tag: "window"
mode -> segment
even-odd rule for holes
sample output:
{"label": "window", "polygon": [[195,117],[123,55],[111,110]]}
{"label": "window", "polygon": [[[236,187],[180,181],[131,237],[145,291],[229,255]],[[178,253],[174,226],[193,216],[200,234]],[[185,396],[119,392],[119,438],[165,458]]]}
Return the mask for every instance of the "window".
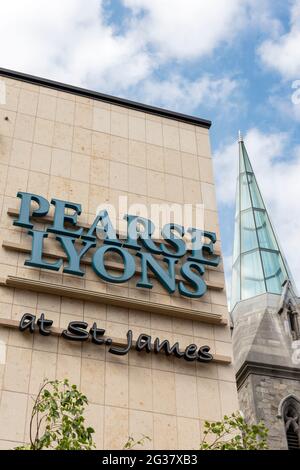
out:
{"label": "window", "polygon": [[300,450],[300,401],[296,398],[292,396],[286,398],[283,402],[282,407],[282,415],[284,422],[285,430],[287,441],[287,445],[289,450]]}

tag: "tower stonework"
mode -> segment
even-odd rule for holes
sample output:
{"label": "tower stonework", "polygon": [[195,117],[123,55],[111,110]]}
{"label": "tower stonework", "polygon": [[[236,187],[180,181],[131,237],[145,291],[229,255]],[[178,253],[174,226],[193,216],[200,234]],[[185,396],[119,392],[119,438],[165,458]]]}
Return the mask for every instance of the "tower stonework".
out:
{"label": "tower stonework", "polygon": [[244,143],[240,138],[239,174],[237,184],[237,194],[233,264],[232,295],[231,315],[233,327],[233,351],[240,408],[248,423],[257,423],[262,420],[269,430],[269,449],[291,449],[300,448],[300,343],[298,309],[299,301],[294,292],[292,279],[272,226],[254,175]]}
{"label": "tower stonework", "polygon": [[234,353],[236,374],[240,407],[247,421],[252,423],[263,420],[269,430],[269,447],[275,449],[287,449],[287,441],[282,406],[285,400],[294,397],[300,401],[300,369],[299,358],[297,363],[297,350],[300,346],[297,341],[293,341],[289,330],[287,315],[282,316],[278,315],[280,296],[272,294],[263,294],[254,298],[248,299],[238,304],[233,311],[234,315],[233,349]]}

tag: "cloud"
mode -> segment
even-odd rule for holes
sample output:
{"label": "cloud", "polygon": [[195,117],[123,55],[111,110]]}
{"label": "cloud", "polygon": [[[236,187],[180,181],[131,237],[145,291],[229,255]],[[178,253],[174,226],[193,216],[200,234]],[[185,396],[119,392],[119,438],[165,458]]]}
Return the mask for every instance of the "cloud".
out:
{"label": "cloud", "polygon": [[0,55],[1,66],[74,84],[94,87],[107,90],[107,88],[122,90],[137,83],[150,73],[153,68],[150,57],[136,40],[134,32],[128,31],[121,35],[117,34],[112,26],[106,23],[102,2],[98,0],[54,0],[50,2],[46,0],[12,0],[1,7],[0,26],[0,38],[2,45]]}
{"label": "cloud", "polygon": [[208,107],[214,107],[216,104],[221,105],[227,103],[232,95],[237,89],[238,85],[236,81],[228,77],[223,77],[219,79],[205,75],[194,81],[185,78],[177,74],[166,80],[158,80],[150,79],[145,81],[141,86],[140,93],[143,99],[148,103],[168,108],[171,107],[175,110],[187,113],[193,113],[200,105],[204,105]]}
{"label": "cloud", "polygon": [[267,40],[259,47],[258,52],[264,64],[268,67],[275,70],[281,74],[284,79],[300,79],[300,0],[294,0],[290,13],[290,30],[284,34],[276,36],[276,38]]}
{"label": "cloud", "polygon": [[[3,4],[0,19],[0,39],[3,46],[0,51],[0,64],[4,67],[65,82],[131,98],[187,112],[195,110],[197,105],[205,101],[208,106],[223,103],[236,87],[235,81],[225,77],[211,77],[206,74],[200,75],[194,79],[188,78],[187,70],[184,64],[184,60],[197,59],[210,53],[223,41],[228,41],[239,27],[233,20],[244,7],[235,0],[213,0],[206,5],[196,0],[188,0],[187,4],[179,0],[173,0],[171,9],[170,2],[164,1],[122,0],[126,7],[123,27],[113,22],[106,9],[112,6],[103,0],[54,0],[50,2],[45,0],[12,0]],[[169,64],[174,59],[176,63]]]}
{"label": "cloud", "polygon": [[[300,218],[300,211],[299,207],[300,193],[299,177],[300,171],[300,146],[291,150],[290,142],[288,133],[264,133],[253,127],[246,133],[245,142],[250,159],[268,211],[289,264],[297,285],[300,285],[300,267],[295,256],[299,250]],[[238,160],[238,145],[236,141],[223,146],[216,151],[214,158],[218,200],[221,213],[225,207],[233,207],[235,202],[235,189]]]}
{"label": "cloud", "polygon": [[[266,29],[271,25],[276,29],[273,18],[268,8],[269,0],[262,0],[254,7],[252,0],[211,0],[205,3],[198,0],[150,0],[120,0],[119,6],[105,0],[51,0],[38,0],[11,0],[1,5],[0,28],[0,39],[3,46],[0,51],[0,66],[52,79],[146,102],[188,112],[194,111],[197,104],[205,103],[209,107],[223,103],[236,89],[236,81],[231,78],[230,73],[222,73],[217,70],[213,78],[205,72],[195,74],[194,65],[198,68],[202,60],[211,55],[217,48],[224,47],[234,39],[236,35],[256,26]],[[116,8],[114,17],[109,13]],[[120,14],[120,5],[124,8]]]}
{"label": "cloud", "polygon": [[207,108],[225,103],[237,87],[236,81],[228,76],[210,76],[206,73],[198,74],[195,79],[189,78],[185,64],[186,60],[197,59],[212,52],[221,42],[229,40],[242,23],[232,21],[245,8],[235,0],[213,0],[206,5],[196,0],[188,0],[187,4],[179,0],[172,0],[172,9],[167,1],[122,0],[126,8],[123,20],[123,27],[113,21],[107,10],[112,6],[103,0],[54,0],[50,2],[45,0],[12,0],[3,4],[0,19],[0,39],[3,46],[0,51],[0,65],[15,70],[101,91],[174,109],[183,112],[193,112],[204,101]]}
{"label": "cloud", "polygon": [[246,18],[247,1],[225,0],[211,0],[207,2],[196,0],[173,0],[169,1],[155,0],[123,0],[125,5],[133,10],[136,15],[140,15],[139,27],[146,39],[163,58],[192,59],[207,55],[223,42],[229,41],[242,27]]}

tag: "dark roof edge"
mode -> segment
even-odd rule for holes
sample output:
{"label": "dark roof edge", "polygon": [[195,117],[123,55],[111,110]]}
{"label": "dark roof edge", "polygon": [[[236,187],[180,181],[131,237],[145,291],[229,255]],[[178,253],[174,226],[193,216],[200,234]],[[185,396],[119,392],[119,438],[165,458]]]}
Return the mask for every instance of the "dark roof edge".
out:
{"label": "dark roof edge", "polygon": [[0,75],[26,82],[59,90],[64,92],[86,97],[125,107],[139,111],[179,121],[194,125],[208,129],[211,127],[211,121],[196,117],[168,110],[121,98],[104,94],[79,87],[39,77],[19,72],[14,71],[0,67]]}

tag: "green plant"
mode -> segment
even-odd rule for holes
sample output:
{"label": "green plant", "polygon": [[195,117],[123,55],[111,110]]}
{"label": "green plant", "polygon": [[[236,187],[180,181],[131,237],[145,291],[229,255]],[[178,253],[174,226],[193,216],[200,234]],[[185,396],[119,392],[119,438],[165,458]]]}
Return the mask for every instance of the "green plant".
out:
{"label": "green plant", "polygon": [[64,450],[89,450],[95,447],[92,437],[94,430],[90,427],[85,428],[85,419],[83,415],[85,407],[88,403],[87,397],[78,390],[76,385],[70,385],[68,379],[61,381],[56,380],[52,381],[46,380],[40,389],[33,406],[30,422],[30,444],[15,448],[18,450],[39,450],[43,449]]}
{"label": "green plant", "polygon": [[200,446],[200,450],[264,450],[268,448],[267,443],[268,431],[263,422],[251,425],[247,424],[239,412],[238,412],[228,416],[224,416],[223,421],[211,422],[205,421],[204,432],[204,436]]}
{"label": "green plant", "polygon": [[142,435],[142,437],[138,440],[133,440],[135,439],[131,436],[129,436],[129,437],[123,448],[124,449],[129,450],[139,445],[142,446],[143,446],[146,440],[152,441],[151,440],[148,436]]}

